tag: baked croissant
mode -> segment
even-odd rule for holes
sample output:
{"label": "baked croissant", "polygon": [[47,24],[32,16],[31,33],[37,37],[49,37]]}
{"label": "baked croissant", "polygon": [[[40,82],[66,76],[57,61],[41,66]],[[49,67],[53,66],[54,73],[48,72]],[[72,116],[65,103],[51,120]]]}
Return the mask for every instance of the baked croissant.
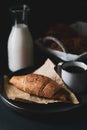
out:
{"label": "baked croissant", "polygon": [[55,82],[57,81],[52,80],[52,79],[42,75],[31,73],[33,74],[29,74],[20,76],[13,76],[10,80],[9,82],[15,86],[17,88],[27,93],[40,97],[42,97],[50,99],[57,99],[61,101],[68,102],[72,102],[72,99],[70,97],[70,93],[66,90],[66,86],[64,89],[64,86],[62,86],[57,83]]}

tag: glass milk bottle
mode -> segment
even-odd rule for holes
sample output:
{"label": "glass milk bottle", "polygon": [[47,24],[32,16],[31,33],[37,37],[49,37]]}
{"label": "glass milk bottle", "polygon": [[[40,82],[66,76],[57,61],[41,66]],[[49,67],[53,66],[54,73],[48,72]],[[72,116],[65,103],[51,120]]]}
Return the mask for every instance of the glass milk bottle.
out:
{"label": "glass milk bottle", "polygon": [[8,54],[8,66],[10,71],[14,72],[21,69],[29,67],[33,65],[33,41],[32,36],[29,30],[27,23],[27,21],[29,9],[27,5],[22,5],[24,6],[16,7],[15,9],[15,7],[11,9],[11,12],[14,17],[14,25],[12,27],[8,40],[7,50]]}

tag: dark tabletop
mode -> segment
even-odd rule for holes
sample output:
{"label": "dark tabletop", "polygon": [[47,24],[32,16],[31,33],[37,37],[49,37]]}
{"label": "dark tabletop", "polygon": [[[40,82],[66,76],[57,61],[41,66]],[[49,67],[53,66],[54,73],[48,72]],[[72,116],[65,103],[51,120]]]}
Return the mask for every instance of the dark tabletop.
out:
{"label": "dark tabletop", "polygon": [[46,116],[42,115],[43,116],[35,115],[27,115],[21,114],[15,111],[14,111],[8,107],[0,100],[0,129],[3,130],[26,130],[24,129],[36,130],[40,129],[45,130],[43,129],[48,130],[56,130],[60,129],[65,130],[69,129],[73,130],[74,128],[74,130],[81,129],[87,129],[87,105],[84,107],[74,110],[66,112],[63,112],[52,115],[51,114],[49,115],[44,115]]}

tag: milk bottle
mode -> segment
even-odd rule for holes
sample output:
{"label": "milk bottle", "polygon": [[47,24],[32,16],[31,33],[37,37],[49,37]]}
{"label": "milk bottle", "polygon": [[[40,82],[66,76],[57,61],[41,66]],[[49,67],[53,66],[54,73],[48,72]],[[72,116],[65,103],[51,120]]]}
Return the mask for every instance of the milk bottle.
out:
{"label": "milk bottle", "polygon": [[28,67],[33,65],[33,42],[32,38],[31,33],[29,30],[28,26],[26,22],[27,22],[27,17],[29,9],[28,6],[24,5],[23,6],[16,8],[11,9],[12,12],[15,16],[15,23],[12,27],[8,40],[7,50],[8,52],[8,66],[10,70],[14,72],[15,71],[20,70],[20,69]]}

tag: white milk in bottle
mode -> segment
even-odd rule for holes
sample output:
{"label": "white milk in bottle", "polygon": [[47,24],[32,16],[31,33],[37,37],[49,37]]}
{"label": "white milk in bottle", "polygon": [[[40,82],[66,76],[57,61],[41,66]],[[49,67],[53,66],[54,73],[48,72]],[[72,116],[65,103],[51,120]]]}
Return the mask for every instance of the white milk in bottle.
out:
{"label": "white milk in bottle", "polygon": [[[8,53],[8,66],[10,70],[14,72],[15,71],[19,70],[23,68],[29,67],[33,65],[33,42],[31,34],[27,25],[27,23],[26,25],[23,19],[22,22],[17,21],[17,17],[16,20],[15,25],[13,25],[11,32],[8,39],[8,47],[7,45]],[[18,12],[20,11],[16,9],[16,11],[12,13],[20,13],[22,12]],[[25,4],[24,6],[26,7]],[[22,18],[24,19],[23,16]]]}

